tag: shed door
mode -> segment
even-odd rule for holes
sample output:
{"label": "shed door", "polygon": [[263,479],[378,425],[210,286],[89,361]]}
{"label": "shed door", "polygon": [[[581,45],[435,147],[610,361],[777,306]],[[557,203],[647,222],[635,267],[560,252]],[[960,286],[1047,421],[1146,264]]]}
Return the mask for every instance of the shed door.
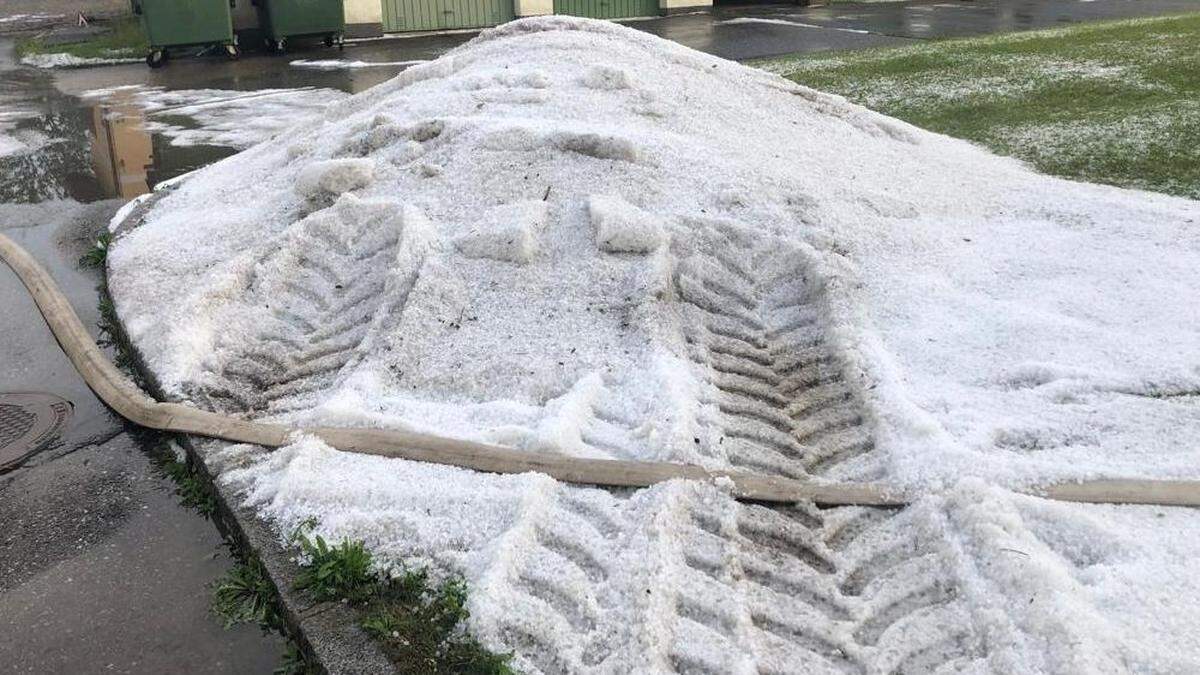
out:
{"label": "shed door", "polygon": [[658,0],[553,0],[554,14],[561,14],[602,19],[612,19],[651,16],[658,16],[660,12]]}
{"label": "shed door", "polygon": [[486,27],[504,23],[515,18],[513,0],[382,0],[383,12],[383,30],[388,32],[439,30]]}

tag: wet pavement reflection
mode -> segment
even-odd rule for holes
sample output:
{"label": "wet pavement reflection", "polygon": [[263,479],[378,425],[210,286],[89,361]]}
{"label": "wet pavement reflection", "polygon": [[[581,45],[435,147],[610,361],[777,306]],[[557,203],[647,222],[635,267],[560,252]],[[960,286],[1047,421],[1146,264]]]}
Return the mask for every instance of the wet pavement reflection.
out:
{"label": "wet pavement reflection", "polygon": [[1073,23],[1170,14],[1200,10],[1197,0],[913,0],[901,2],[835,3],[804,7],[785,2],[770,4],[717,1],[711,13],[689,14],[632,22],[628,25],[721,57],[740,60],[801,53],[907,44],[918,41],[1057,27]]}
{"label": "wet pavement reflection", "polygon": [[119,91],[104,103],[91,106],[91,151],[92,167],[101,191],[105,195],[128,200],[151,191],[147,172],[154,164],[153,146],[150,133],[146,130],[145,119],[141,108],[132,101],[129,92]]}
{"label": "wet pavement reflection", "polygon": [[957,37],[1058,27],[1066,24],[1195,11],[1200,7],[1194,0],[925,0],[916,2],[835,4],[804,9],[802,17],[816,25],[869,31],[876,34],[921,39]]}
{"label": "wet pavement reflection", "polygon": [[[291,59],[330,57],[326,51],[277,57],[257,55],[235,63],[208,59],[178,60],[162,71],[151,71],[141,64],[53,72],[17,66],[11,61],[11,40],[0,41],[0,149],[0,203],[32,203],[56,198],[87,202],[114,197],[129,199],[151,189],[157,183],[207,165],[243,149],[245,143],[221,141],[232,134],[193,134],[191,138],[180,139],[187,130],[205,130],[196,117],[210,117],[222,104],[267,88],[285,92],[272,113],[297,114],[303,110],[286,110],[301,99],[287,97],[287,92],[299,92],[307,109],[319,104],[321,91],[356,93],[394,77],[404,66],[324,70],[291,66]],[[417,59],[432,58],[467,37],[424,41],[411,50]],[[161,101],[175,95],[177,110],[161,110]],[[354,57],[372,59],[378,48],[363,48]],[[228,119],[246,112],[246,101],[228,112]],[[280,126],[295,121],[281,118]],[[219,120],[229,128],[231,119]]]}

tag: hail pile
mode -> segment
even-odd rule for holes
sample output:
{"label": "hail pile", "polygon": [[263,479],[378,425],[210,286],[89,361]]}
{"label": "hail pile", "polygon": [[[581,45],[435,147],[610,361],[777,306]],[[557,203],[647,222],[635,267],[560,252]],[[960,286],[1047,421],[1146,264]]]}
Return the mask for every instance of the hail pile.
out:
{"label": "hail pile", "polygon": [[881,480],[911,491],[917,503],[902,512],[736,504],[716,486],[677,482],[632,492],[566,486],[540,475],[500,476],[337,452],[308,437],[272,454],[249,446],[209,447],[211,465],[283,532],[314,515],[326,537],[364,539],[383,561],[465,575],[471,587],[471,631],[529,672],[1017,672],[1185,671],[1200,660],[1191,629],[1200,589],[1190,567],[1200,551],[1200,518],[1185,510],[1068,506],[1015,496],[1003,488],[1042,481],[1104,476],[1200,476],[1200,207],[1196,202],[1052,179],[963,142],[932,134],[776,77],[612,24],[547,17],[507,24],[369,91],[332,103],[322,115],[190,177],[160,200],[110,252],[110,282],[123,322],[170,395],[210,409],[285,423],[404,428],[582,457],[688,462],[782,475]]}

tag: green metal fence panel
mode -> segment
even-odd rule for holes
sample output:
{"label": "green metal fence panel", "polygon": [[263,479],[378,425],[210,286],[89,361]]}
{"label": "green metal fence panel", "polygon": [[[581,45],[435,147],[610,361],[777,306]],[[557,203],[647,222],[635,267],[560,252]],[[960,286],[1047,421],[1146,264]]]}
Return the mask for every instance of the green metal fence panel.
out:
{"label": "green metal fence panel", "polygon": [[476,28],[497,25],[515,19],[513,0],[382,0],[384,31],[391,32]]}
{"label": "green metal fence panel", "polygon": [[561,14],[602,19],[614,19],[660,15],[659,0],[554,0],[554,14]]}
{"label": "green metal fence panel", "polygon": [[258,0],[263,30],[272,39],[277,40],[293,36],[314,35],[341,35],[345,28],[345,13],[343,0]]}
{"label": "green metal fence panel", "polygon": [[143,29],[152,48],[205,44],[232,43],[233,37],[229,0],[133,0],[134,11],[139,14]]}

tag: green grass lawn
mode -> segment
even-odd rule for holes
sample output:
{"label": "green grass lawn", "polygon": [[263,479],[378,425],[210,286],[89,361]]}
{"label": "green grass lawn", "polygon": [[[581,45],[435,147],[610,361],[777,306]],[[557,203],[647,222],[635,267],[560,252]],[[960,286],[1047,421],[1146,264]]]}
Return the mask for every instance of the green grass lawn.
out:
{"label": "green grass lawn", "polygon": [[807,86],[844,95],[851,100],[925,128],[980,143],[994,151],[1024,159],[1045,173],[1083,180],[1200,198],[1200,13],[1174,17],[1133,20],[981,38],[939,41],[914,46],[777,59],[756,64]]}
{"label": "green grass lawn", "polygon": [[33,37],[18,41],[15,48],[18,58],[27,55],[55,53],[64,53],[83,58],[107,58],[142,57],[149,49],[137,17],[127,17],[113,22],[113,30],[90,40],[60,44],[48,44],[38,37]]}

